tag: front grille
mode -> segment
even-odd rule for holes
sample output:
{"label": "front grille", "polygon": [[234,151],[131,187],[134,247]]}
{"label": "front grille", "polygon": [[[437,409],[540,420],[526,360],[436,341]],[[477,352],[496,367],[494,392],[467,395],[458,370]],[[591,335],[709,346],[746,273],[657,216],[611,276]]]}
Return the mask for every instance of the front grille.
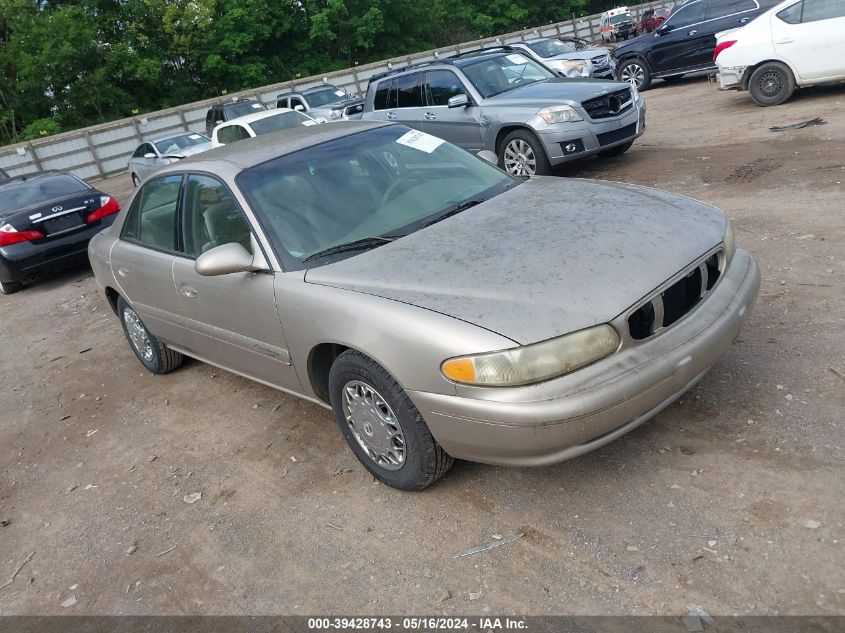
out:
{"label": "front grille", "polygon": [[593,65],[596,69],[602,68],[609,63],[609,55],[601,55],[593,57],[591,61]]}
{"label": "front grille", "polygon": [[362,113],[365,104],[361,103],[349,106],[345,109],[344,113],[346,116],[350,116],[356,114]]}
{"label": "front grille", "polygon": [[598,141],[601,146],[612,144],[627,139],[636,133],[636,123],[633,123],[622,128],[608,132],[599,134],[597,136]]}
{"label": "front grille", "polygon": [[591,99],[585,101],[581,104],[591,119],[601,119],[616,116],[625,113],[633,107],[632,91],[628,87]]}
{"label": "front grille", "polygon": [[650,299],[633,311],[627,319],[630,337],[635,340],[642,340],[648,338],[661,329],[669,327],[680,320],[705,298],[715,285],[721,275],[721,250],[691,269],[679,280]]}

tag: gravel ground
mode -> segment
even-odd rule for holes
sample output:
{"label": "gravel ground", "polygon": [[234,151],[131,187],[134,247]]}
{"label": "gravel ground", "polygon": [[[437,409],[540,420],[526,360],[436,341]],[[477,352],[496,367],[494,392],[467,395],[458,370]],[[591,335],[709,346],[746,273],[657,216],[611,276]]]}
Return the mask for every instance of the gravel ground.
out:
{"label": "gravel ground", "polygon": [[[519,470],[459,462],[444,480],[421,494],[402,493],[373,482],[346,447],[326,410],[195,361],[168,376],[149,376],[130,352],[115,317],[99,298],[90,270],[75,270],[0,299],[0,520],[0,586],[27,560],[12,582],[0,589],[1,614],[277,614],[338,613],[679,614],[696,604],[713,614],[845,614],[843,421],[845,368],[845,86],[806,90],[781,107],[760,109],[744,94],[721,92],[700,78],[669,86],[659,82],[647,93],[649,130],[625,156],[566,167],[561,175],[618,180],[658,187],[714,203],[736,220],[739,246],[753,252],[764,272],[760,299],[740,339],[697,388],[635,432],[589,455],[552,467]],[[488,552],[454,559],[456,552],[491,540],[494,535],[525,537]],[[828,125],[778,133],[767,128],[820,116]],[[131,188],[127,175],[99,184],[123,201]],[[203,495],[193,504],[182,500],[193,492]]]}

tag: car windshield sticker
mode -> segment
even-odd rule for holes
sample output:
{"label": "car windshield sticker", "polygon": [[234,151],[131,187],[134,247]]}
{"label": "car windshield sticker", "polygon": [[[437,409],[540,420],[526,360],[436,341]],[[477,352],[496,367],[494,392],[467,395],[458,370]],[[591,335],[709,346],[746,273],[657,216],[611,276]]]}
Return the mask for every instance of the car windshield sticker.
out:
{"label": "car windshield sticker", "polygon": [[345,96],[345,92],[342,90],[339,89],[335,91],[335,95],[340,97]]}
{"label": "car windshield sticker", "polygon": [[301,125],[305,126],[309,126],[316,125],[317,123],[317,121],[309,120],[303,120],[302,122],[301,120]]}
{"label": "car windshield sticker", "polygon": [[396,143],[404,145],[430,154],[445,142],[443,140],[420,131],[410,131],[397,139]]}
{"label": "car windshield sticker", "polygon": [[193,140],[197,140],[201,138],[201,135],[197,134],[191,134],[190,136],[189,134],[189,139]]}
{"label": "car windshield sticker", "polygon": [[522,55],[516,54],[510,54],[505,57],[512,63],[515,64],[522,64],[526,63],[526,59]]}
{"label": "car windshield sticker", "polygon": [[252,108],[256,109],[260,109],[262,107],[261,104],[257,103],[253,103],[255,104],[252,104]]}

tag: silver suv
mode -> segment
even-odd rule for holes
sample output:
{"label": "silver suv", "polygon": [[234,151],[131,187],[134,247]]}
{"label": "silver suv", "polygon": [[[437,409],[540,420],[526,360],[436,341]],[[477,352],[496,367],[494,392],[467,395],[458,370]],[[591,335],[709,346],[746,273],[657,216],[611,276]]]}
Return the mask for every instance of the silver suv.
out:
{"label": "silver suv", "polygon": [[613,156],[625,153],[644,130],[646,106],[635,88],[623,82],[562,78],[546,66],[511,47],[497,47],[464,53],[454,57],[416,64],[373,77],[370,81],[364,106],[363,119],[396,121],[443,139],[472,152],[487,150],[496,153],[500,166],[512,174],[525,176],[550,174],[553,167],[567,161],[592,155]]}
{"label": "silver suv", "polygon": [[315,87],[309,88],[300,92],[289,92],[276,95],[276,108],[287,108],[306,113],[315,119],[324,118],[327,122],[360,119],[363,109],[363,100],[358,96],[349,95],[343,88],[330,84],[326,84]]}

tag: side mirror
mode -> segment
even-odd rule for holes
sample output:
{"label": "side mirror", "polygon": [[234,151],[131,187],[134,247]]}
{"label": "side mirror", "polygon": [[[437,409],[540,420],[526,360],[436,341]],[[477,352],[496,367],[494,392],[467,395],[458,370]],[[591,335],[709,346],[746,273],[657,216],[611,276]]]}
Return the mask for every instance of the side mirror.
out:
{"label": "side mirror", "polygon": [[671,24],[664,22],[656,30],[656,34],[661,35],[665,34],[673,30],[674,27]]}
{"label": "side mirror", "polygon": [[452,108],[465,107],[469,105],[469,98],[465,93],[461,93],[453,96],[448,99],[447,104],[448,108]]}
{"label": "side mirror", "polygon": [[240,272],[251,272],[265,268],[255,265],[255,258],[239,243],[228,243],[213,248],[199,256],[196,260],[194,268],[199,275],[206,276],[217,276]]}
{"label": "side mirror", "polygon": [[498,159],[497,155],[493,152],[489,150],[480,150],[476,155],[486,161],[494,165],[498,165]]}
{"label": "side mirror", "polygon": [[305,110],[304,106],[302,105],[295,105],[293,109],[296,111],[300,112],[304,112]]}
{"label": "side mirror", "polygon": [[156,154],[155,154],[151,152],[147,152],[143,157],[143,158],[148,159],[155,159],[157,158]]}

